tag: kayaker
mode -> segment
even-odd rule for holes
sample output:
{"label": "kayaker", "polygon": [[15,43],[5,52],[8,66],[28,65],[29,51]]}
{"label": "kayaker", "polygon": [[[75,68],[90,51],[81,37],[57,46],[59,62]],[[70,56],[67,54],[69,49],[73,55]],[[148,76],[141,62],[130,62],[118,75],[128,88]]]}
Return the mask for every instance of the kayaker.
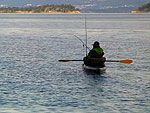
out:
{"label": "kayaker", "polygon": [[92,51],[91,49],[90,52],[89,52],[87,57],[84,57],[84,63],[85,65],[94,66],[104,66],[104,63],[106,59],[105,58],[104,56],[103,58],[104,52],[102,48],[101,49],[99,42],[97,41],[95,41],[93,45]]}
{"label": "kayaker", "polygon": [[93,49],[89,51],[91,52],[88,53],[88,58],[102,58],[104,54],[103,50],[100,46],[99,42],[97,41],[95,41],[93,45]]}

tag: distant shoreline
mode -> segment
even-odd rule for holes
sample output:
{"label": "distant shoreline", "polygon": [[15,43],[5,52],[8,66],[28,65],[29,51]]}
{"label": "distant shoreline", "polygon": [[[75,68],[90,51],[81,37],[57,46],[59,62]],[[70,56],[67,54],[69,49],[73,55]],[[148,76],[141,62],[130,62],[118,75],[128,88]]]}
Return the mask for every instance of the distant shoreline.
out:
{"label": "distant shoreline", "polygon": [[150,13],[150,12],[140,11],[131,11],[131,13]]}
{"label": "distant shoreline", "polygon": [[80,14],[82,13],[78,11],[68,12],[65,13],[61,12],[42,12],[38,13],[28,12],[24,12],[20,11],[22,12],[17,12],[9,13],[11,12],[8,13],[0,12],[0,14]]}
{"label": "distant shoreline", "polygon": [[131,11],[131,13],[150,13],[150,3],[146,4],[145,4],[139,7],[135,10]]}
{"label": "distant shoreline", "polygon": [[24,8],[16,7],[11,7],[3,8],[5,7],[0,8],[0,13],[21,13],[25,14],[36,13],[53,13],[51,14],[56,13],[66,13],[70,14],[71,12],[71,14],[80,13],[79,9],[75,8],[74,6],[68,5],[40,5],[42,6],[30,7],[22,7]]}
{"label": "distant shoreline", "polygon": [[14,12],[11,13],[9,12],[10,13],[0,12],[0,14],[80,14],[81,12],[80,11],[76,11],[64,12],[57,12],[53,11],[45,12],[37,12],[37,13],[25,11],[18,11]]}
{"label": "distant shoreline", "polygon": [[51,13],[47,13],[43,12],[44,13],[0,13],[1,14],[117,14],[115,15],[120,14],[149,14],[150,12],[149,13],[145,12],[147,13],[140,13],[142,12],[136,13],[131,12],[127,13],[81,13],[83,12],[75,13],[63,13],[57,12],[53,13],[55,12]]}

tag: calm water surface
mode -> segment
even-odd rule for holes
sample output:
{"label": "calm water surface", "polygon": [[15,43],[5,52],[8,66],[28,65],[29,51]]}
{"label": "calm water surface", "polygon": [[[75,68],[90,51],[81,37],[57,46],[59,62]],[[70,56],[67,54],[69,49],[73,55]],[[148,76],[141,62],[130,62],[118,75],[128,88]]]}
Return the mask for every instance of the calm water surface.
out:
{"label": "calm water surface", "polygon": [[85,48],[81,42],[73,35],[77,36],[85,42],[85,31],[84,24],[85,14],[0,14],[0,112],[5,113],[80,113],[150,113],[150,14],[86,14],[87,20],[88,41],[88,45],[91,49],[92,44],[95,40],[100,41],[101,46],[105,52],[105,57],[110,60],[132,59],[135,62],[131,65],[118,63],[106,63],[107,69],[106,73],[99,75],[84,72],[82,68],[82,62],[73,62],[61,63],[57,61],[60,59],[82,59],[85,55]]}

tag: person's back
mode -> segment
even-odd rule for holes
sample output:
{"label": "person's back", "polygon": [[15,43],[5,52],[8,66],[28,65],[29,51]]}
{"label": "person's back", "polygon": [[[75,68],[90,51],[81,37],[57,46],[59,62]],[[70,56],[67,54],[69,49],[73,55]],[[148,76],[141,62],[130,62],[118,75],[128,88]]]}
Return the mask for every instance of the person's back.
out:
{"label": "person's back", "polygon": [[92,51],[91,49],[88,55],[88,58],[102,58],[104,54],[103,49],[100,47],[99,42],[95,41],[97,42],[94,42],[93,47]]}
{"label": "person's back", "polygon": [[102,48],[100,47],[99,42],[95,41],[97,42],[94,42],[93,47],[92,51],[91,49],[90,52],[89,51],[88,56],[84,58],[84,61],[85,65],[94,66],[104,66],[105,58],[103,58],[104,53]]}

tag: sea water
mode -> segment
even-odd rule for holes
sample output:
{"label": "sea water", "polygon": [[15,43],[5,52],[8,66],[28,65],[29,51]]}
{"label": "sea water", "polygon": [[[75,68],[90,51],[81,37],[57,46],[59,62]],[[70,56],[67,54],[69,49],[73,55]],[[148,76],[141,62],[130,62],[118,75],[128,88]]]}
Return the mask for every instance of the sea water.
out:
{"label": "sea water", "polygon": [[[150,14],[0,14],[0,112],[3,113],[150,113]],[[82,68],[82,61],[74,62],[66,62],[64,63],[58,62],[59,59],[82,60],[83,58],[89,50],[83,45],[86,44],[86,36],[85,29],[87,29],[87,47],[92,48],[93,41],[100,41],[100,46],[104,49],[106,59],[111,60],[116,60],[133,59],[133,64],[113,63],[109,62],[105,64],[107,68],[106,72],[100,75],[85,72]],[[87,25],[85,26],[85,20]]]}

